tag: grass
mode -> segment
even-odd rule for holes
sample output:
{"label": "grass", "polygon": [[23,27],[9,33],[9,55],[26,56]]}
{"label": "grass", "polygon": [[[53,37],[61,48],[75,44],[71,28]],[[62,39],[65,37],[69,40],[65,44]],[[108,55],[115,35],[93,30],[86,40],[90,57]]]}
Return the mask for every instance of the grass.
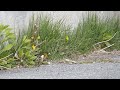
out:
{"label": "grass", "polygon": [[[69,25],[67,28],[63,23],[63,20],[59,20],[55,22],[53,22],[53,20],[45,16],[38,15],[36,20],[34,19],[34,15],[32,21],[30,23],[28,31],[29,35],[29,37],[34,37],[34,38],[38,36],[41,38],[38,40],[38,44],[40,44],[40,45],[38,46],[40,55],[44,54],[48,54],[46,55],[50,58],[48,59],[53,59],[51,60],[56,59],[63,58],[64,54],[64,52],[66,49],[65,47],[67,46],[67,42],[65,38],[66,38],[67,34],[67,32],[71,31],[70,30],[70,29]],[[32,27],[30,26],[35,25],[36,25],[36,29]],[[39,43],[43,43],[41,44]],[[34,31],[35,30],[37,31]],[[37,33],[34,33],[35,32]]]}
{"label": "grass", "polygon": [[[94,50],[94,47],[93,47],[96,43],[100,42],[104,42],[100,44],[99,45],[99,49],[101,49],[107,47],[112,44],[114,44],[114,46],[110,48],[111,50],[115,49],[119,49],[118,43],[119,44],[120,27],[119,24],[120,26],[119,18],[107,18],[103,20],[98,17],[97,15],[93,14],[88,14],[88,17],[87,18],[83,18],[83,22],[78,24],[78,26],[75,31],[76,31],[76,35],[75,33],[76,38],[76,42],[74,42],[78,45],[76,46],[77,50],[78,50],[82,53],[84,53]],[[107,41],[105,42],[102,41]]]}
{"label": "grass", "polygon": [[76,57],[76,55],[89,53],[95,50],[99,50],[101,49],[108,50],[110,51],[115,49],[120,50],[120,38],[119,40],[120,34],[120,22],[118,17],[106,18],[102,19],[97,16],[96,14],[92,14],[88,13],[88,16],[84,18],[83,17],[83,21],[78,23],[77,27],[74,28],[74,29],[69,26],[66,26],[64,22],[64,20],[59,20],[55,22],[53,22],[53,19],[52,19],[47,16],[37,15],[36,18],[34,14],[30,19],[28,27],[23,28],[22,32],[19,31],[19,33],[17,37],[16,38],[16,44],[12,47],[10,49],[12,48],[11,53],[15,54],[11,57],[16,64],[16,65],[20,65],[28,67],[29,66],[35,66],[39,64],[40,64],[41,60],[43,61],[41,57],[43,54],[44,56],[44,60],[57,60],[65,58],[72,58]]}
{"label": "grass", "polygon": [[[77,27],[73,29],[69,26],[65,26],[63,20],[59,20],[55,22],[51,19],[46,16],[44,16],[38,15],[36,20],[33,19],[30,26],[34,25],[36,22],[37,28],[37,34],[39,34],[40,38],[39,43],[41,42],[45,42],[39,46],[40,50],[39,53],[43,54],[44,53],[50,53],[49,58],[50,59],[57,59],[71,57],[73,53],[80,54],[84,54],[95,50],[95,47],[100,49],[104,48],[107,50],[120,49],[119,46],[120,46],[119,39],[120,41],[119,37],[120,33],[119,18],[112,18],[100,19],[96,14],[92,14],[88,13],[88,17],[87,18],[83,18],[83,22],[79,22],[78,26]],[[99,43],[100,42],[104,42],[99,44],[98,45],[98,46],[93,46],[97,43]],[[34,32],[34,29],[31,29],[32,32]],[[110,48],[106,48],[107,47],[111,46]],[[112,45],[113,43],[114,45],[113,47]],[[31,33],[30,36],[31,38]],[[34,16],[33,17],[34,19]]]}

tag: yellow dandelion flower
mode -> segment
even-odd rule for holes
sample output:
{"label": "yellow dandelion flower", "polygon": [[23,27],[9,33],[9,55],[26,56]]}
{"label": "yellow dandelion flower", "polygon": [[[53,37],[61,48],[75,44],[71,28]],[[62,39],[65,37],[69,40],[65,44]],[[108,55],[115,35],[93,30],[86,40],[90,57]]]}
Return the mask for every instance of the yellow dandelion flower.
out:
{"label": "yellow dandelion flower", "polygon": [[35,50],[36,48],[36,46],[34,45],[32,45],[32,49]]}

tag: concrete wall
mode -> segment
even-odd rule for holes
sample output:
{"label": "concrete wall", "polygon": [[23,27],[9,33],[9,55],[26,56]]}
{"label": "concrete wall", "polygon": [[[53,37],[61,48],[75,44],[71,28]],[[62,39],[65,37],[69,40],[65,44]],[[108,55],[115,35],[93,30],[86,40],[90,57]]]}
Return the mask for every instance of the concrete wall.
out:
{"label": "concrete wall", "polygon": [[[32,14],[33,12],[36,13],[42,13],[47,15],[51,17],[55,20],[61,19],[65,19],[65,22],[68,24],[74,26],[72,27],[76,26],[79,20],[82,20],[82,16],[86,16],[87,11],[0,11],[0,23],[8,24],[12,27],[14,28],[18,28],[18,27],[22,28],[23,26],[28,24],[29,18]],[[90,12],[95,12],[101,17],[106,17],[106,16],[110,17],[116,15],[120,15],[119,10],[118,12],[110,11],[92,11]]]}

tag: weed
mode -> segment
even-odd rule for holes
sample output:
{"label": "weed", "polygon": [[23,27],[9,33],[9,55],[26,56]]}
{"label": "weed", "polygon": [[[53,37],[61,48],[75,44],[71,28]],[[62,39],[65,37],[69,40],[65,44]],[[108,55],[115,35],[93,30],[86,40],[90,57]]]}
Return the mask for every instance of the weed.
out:
{"label": "weed", "polygon": [[76,55],[85,54],[95,50],[98,49],[110,50],[110,51],[115,49],[120,50],[120,38],[119,40],[120,34],[120,22],[118,17],[116,18],[104,18],[104,20],[100,18],[95,14],[92,14],[88,13],[88,16],[83,18],[82,22],[79,22],[76,28],[71,28],[70,26],[66,26],[64,22],[62,19],[55,22],[50,18],[47,16],[37,15],[35,19],[35,15],[33,15],[30,19],[29,24],[27,28],[24,27],[22,31],[18,29],[19,31],[18,35],[15,38],[15,33],[12,33],[10,28],[8,27],[10,26],[0,24],[0,68],[11,68],[18,65],[19,66],[23,66],[27,67],[30,66],[35,66],[40,64],[44,64],[49,60],[60,60],[64,58],[74,58]]}

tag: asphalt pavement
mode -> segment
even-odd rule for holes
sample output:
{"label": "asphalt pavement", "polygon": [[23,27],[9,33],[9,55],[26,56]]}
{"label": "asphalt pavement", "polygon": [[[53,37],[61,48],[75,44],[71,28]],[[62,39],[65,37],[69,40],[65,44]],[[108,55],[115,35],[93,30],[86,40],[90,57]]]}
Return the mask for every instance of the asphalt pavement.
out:
{"label": "asphalt pavement", "polygon": [[7,70],[1,70],[0,73],[0,79],[120,79],[120,63],[94,63],[90,64],[71,64],[73,65],[65,64],[55,64],[47,65],[43,65],[39,67],[33,68],[23,68]]}

